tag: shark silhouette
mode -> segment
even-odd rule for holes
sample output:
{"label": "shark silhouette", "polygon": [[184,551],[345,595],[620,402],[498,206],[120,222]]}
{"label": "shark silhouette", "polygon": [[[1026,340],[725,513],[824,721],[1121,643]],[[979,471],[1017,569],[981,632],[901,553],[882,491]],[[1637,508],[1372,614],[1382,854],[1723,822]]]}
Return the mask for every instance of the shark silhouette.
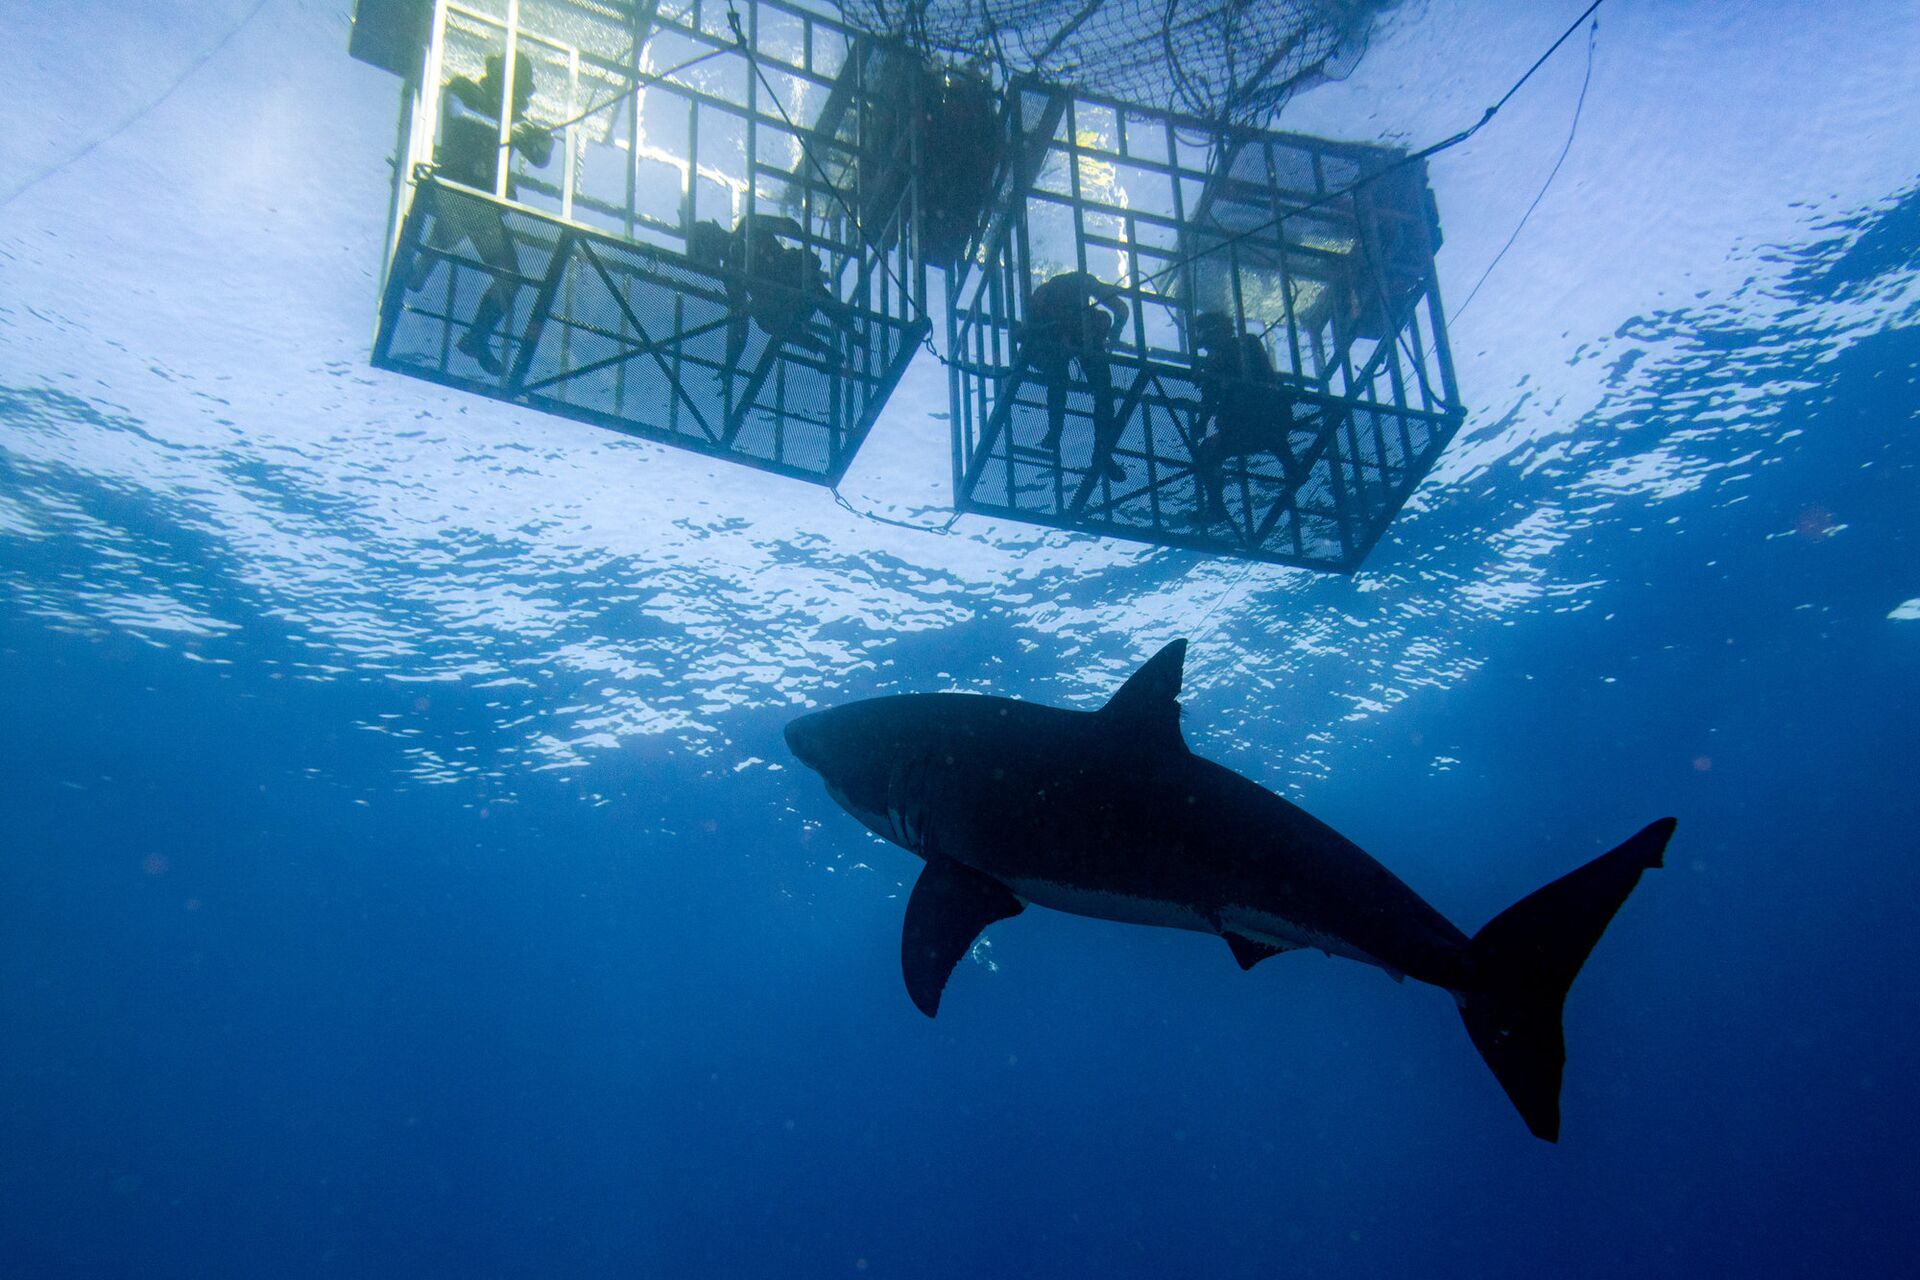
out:
{"label": "shark silhouette", "polygon": [[831,798],[875,833],[925,859],[906,909],[901,956],[908,994],[921,1012],[934,1017],[950,974],[984,928],[1033,904],[1102,919],[1221,935],[1243,970],[1289,949],[1315,948],[1442,988],[1454,996],[1473,1042],[1533,1134],[1557,1141],[1564,1052],[1561,1014],[1570,983],[1644,870],[1659,866],[1676,821],[1662,818],[1602,856],[1526,897],[1469,938],[1359,847],[1288,801],[1189,750],[1180,732],[1178,701],[1186,643],[1179,639],[1150,659],[1099,711],[1081,712],[975,694],[903,695],[866,700],[798,717],[784,731],[795,757],[822,776]]}

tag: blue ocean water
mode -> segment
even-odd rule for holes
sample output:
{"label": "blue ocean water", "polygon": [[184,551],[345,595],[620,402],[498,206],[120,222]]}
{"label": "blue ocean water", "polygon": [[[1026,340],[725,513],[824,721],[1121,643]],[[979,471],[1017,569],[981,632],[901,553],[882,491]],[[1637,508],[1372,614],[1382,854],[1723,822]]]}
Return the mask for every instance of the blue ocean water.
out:
{"label": "blue ocean water", "polygon": [[[1920,19],[1903,3],[1839,5],[1816,25],[1789,5],[1608,3],[1580,132],[1550,193],[1454,328],[1469,423],[1361,575],[1332,579],[964,519],[945,537],[861,519],[816,490],[382,375],[365,367],[394,111],[392,82],[346,58],[344,3],[88,4],[0,15],[21,92],[0,103],[0,1142],[0,1276],[1633,1276],[1902,1274],[1915,1250],[1915,696],[1920,693],[1920,163],[1912,146]],[[1176,635],[1192,637],[1184,730],[1195,749],[1273,787],[1353,837],[1465,929],[1668,812],[1681,827],[1573,988],[1561,1143],[1528,1137],[1437,992],[1306,953],[1240,972],[1217,940],[1033,911],[991,929],[929,1023],[900,989],[897,934],[916,860],[863,834],[786,755],[779,728],[801,709],[880,693],[954,688],[1090,708]],[[1287,122],[1307,132],[1421,142],[1470,122],[1572,15],[1434,0],[1393,10],[1354,79],[1300,98]],[[1435,163],[1443,294],[1463,298],[1513,229],[1563,144],[1583,67],[1576,44],[1485,133]],[[938,524],[946,492],[943,378],[917,365],[845,486],[860,510]],[[180,88],[142,109],[238,25]]]}

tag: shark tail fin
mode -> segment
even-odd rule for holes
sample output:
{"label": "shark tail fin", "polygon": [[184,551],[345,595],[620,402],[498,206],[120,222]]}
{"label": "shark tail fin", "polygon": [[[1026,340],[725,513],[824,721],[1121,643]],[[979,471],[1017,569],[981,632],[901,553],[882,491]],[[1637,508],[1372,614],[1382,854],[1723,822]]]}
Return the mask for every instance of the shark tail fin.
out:
{"label": "shark tail fin", "polygon": [[1610,921],[1647,869],[1658,867],[1676,824],[1671,817],[1653,823],[1611,851],[1529,895],[1493,919],[1470,940],[1469,953],[1474,979],[1460,997],[1462,1018],[1475,1045],[1534,1136],[1556,1142],[1560,1125],[1559,1097],[1565,1054],[1561,1015],[1569,987]]}

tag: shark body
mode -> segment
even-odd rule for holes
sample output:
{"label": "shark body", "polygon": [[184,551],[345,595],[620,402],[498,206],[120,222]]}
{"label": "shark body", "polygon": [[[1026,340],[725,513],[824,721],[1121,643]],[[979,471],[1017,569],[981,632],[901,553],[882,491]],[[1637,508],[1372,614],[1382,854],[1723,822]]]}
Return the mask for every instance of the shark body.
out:
{"label": "shark body", "polygon": [[1472,1038],[1534,1134],[1556,1140],[1564,1049],[1559,1018],[1568,985],[1642,871],[1660,864],[1674,820],[1659,820],[1607,854],[1521,901],[1470,938],[1361,848],[1287,800],[1188,749],[1180,733],[1178,701],[1186,642],[1175,641],[1143,666],[1101,710],[1082,712],[974,694],[903,695],[862,701],[799,717],[785,731],[799,760],[821,775],[833,800],[877,834],[925,860],[906,911],[901,957],[908,993],[921,1012],[934,1016],[951,971],[986,926],[1035,905],[1101,919],[1219,934],[1243,969],[1287,950],[1313,948],[1439,987],[1455,995]]}

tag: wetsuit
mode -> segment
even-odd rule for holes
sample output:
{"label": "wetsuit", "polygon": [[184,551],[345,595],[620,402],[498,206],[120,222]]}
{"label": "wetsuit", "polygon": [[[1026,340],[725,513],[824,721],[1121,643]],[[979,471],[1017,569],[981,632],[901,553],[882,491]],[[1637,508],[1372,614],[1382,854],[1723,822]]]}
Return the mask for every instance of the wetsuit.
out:
{"label": "wetsuit", "polygon": [[1107,457],[1116,440],[1107,345],[1109,338],[1125,322],[1126,310],[1118,288],[1082,271],[1071,271],[1049,279],[1030,294],[1019,368],[1037,370],[1047,391],[1047,428],[1042,447],[1057,449],[1062,432],[1073,364],[1077,366],[1092,395],[1095,430],[1094,464],[1119,480],[1125,473]]}

